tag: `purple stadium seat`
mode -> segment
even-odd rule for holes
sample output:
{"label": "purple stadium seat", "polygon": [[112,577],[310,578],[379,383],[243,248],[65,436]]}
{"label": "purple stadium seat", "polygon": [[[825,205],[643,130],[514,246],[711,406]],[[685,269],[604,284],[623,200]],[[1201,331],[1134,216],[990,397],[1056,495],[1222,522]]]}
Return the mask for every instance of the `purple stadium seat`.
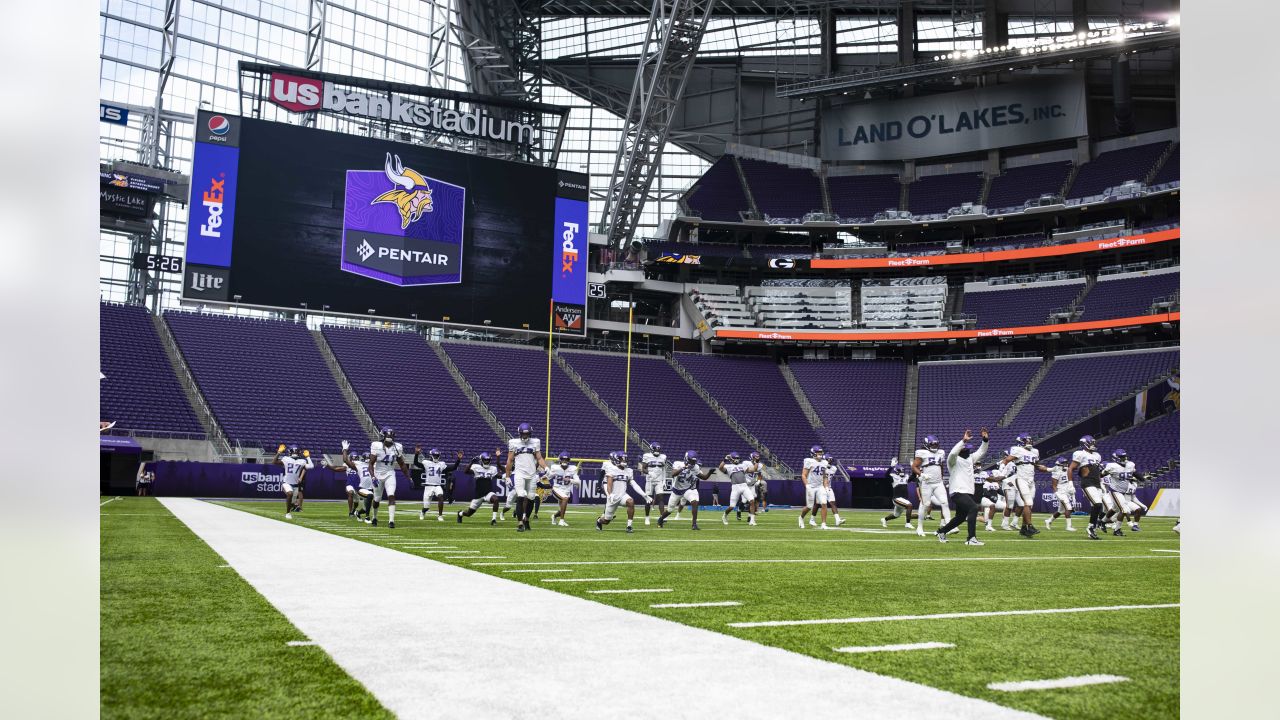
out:
{"label": "purple stadium seat", "polygon": [[1059,356],[1041,383],[1014,420],[1012,429],[1029,432],[1039,437],[1068,423],[1082,418],[1128,393],[1138,390],[1178,366],[1179,352],[1176,348],[1167,350]]}
{"label": "purple stadium seat", "polygon": [[1066,196],[1068,198],[1081,198],[1102,194],[1107,188],[1116,186],[1130,180],[1142,181],[1148,175],[1160,156],[1168,146],[1168,141],[1124,148],[1099,154],[1095,159],[1081,165]]}
{"label": "purple stadium seat", "polygon": [[731,156],[723,156],[710,167],[697,182],[686,197],[686,202],[691,209],[699,213],[703,219],[739,222],[741,218],[739,212],[750,210],[750,204],[744,192]]}
{"label": "purple stadium seat", "polygon": [[894,360],[792,360],[788,365],[824,424],[818,431],[824,445],[838,459],[870,464],[883,463],[898,452],[907,370],[905,362]]}
{"label": "purple stadium seat", "polygon": [[551,408],[552,414],[550,431],[546,428],[547,354],[540,349],[481,343],[443,343],[446,352],[484,402],[511,433],[520,422],[529,422],[543,441],[548,456],[567,450],[575,457],[605,458],[609,452],[622,448],[622,433],[595,405],[557,364],[552,364]]}
{"label": "purple stadium seat", "polygon": [[[659,441],[673,460],[687,450],[696,450],[705,462],[717,463],[722,456],[732,451],[747,452],[750,448],[664,360],[648,356],[634,356],[631,366],[630,424],[646,442]],[[562,351],[562,355],[567,362],[619,415],[623,415],[626,390],[626,356],[582,352]],[[634,455],[636,448],[629,448]]]}
{"label": "purple stadium seat", "polygon": [[827,183],[833,213],[843,218],[855,219],[869,221],[878,213],[890,209],[899,209],[901,187],[895,174],[868,175],[828,176]]}
{"label": "purple stadium seat", "polygon": [[1025,201],[1038,198],[1044,194],[1060,194],[1073,164],[1069,161],[1060,161],[1012,168],[1008,168],[1000,175],[992,179],[986,202],[987,207],[993,209],[1024,206]]}
{"label": "purple stadium seat", "polygon": [[678,353],[675,358],[729,413],[739,423],[773,452],[794,468],[803,460],[811,446],[820,440],[818,434],[813,430],[773,359]]}
{"label": "purple stadium seat", "polygon": [[920,447],[920,439],[929,434],[937,436],[943,447],[948,450],[962,435],[966,427],[977,434],[981,427],[987,427],[991,432],[992,453],[996,449],[1007,450],[1018,433],[1025,431],[1018,423],[1008,428],[999,428],[998,422],[1015,401],[1042,363],[1037,358],[1028,360],[921,363],[919,367],[919,392],[917,404],[917,438],[913,439],[913,447]]}
{"label": "purple stadium seat", "polygon": [[739,161],[757,207],[761,212],[771,217],[800,218],[810,212],[825,212],[819,179],[812,170],[792,167],[754,159],[740,157]]}
{"label": "purple stadium seat", "polygon": [[273,451],[277,443],[295,443],[313,450],[336,451],[342,438],[357,444],[368,439],[351,411],[307,328],[292,322],[171,311],[164,316],[201,391],[229,441]]}
{"label": "purple stadium seat", "polygon": [[1046,324],[1050,312],[1067,306],[1083,290],[1084,281],[1066,284],[1023,287],[1013,286],[1008,289],[964,293],[962,312],[975,314],[977,318],[977,329],[1032,326]]}
{"label": "purple stadium seat", "polygon": [[1178,291],[1180,286],[1180,272],[1167,272],[1163,273],[1115,279],[1102,275],[1083,301],[1084,309],[1081,320],[1099,320],[1149,315],[1154,299],[1166,297]]}
{"label": "purple stadium seat", "polygon": [[189,403],[163,349],[149,312],[143,306],[100,303],[100,370],[107,377],[100,381],[100,415],[102,419],[116,422],[116,429],[134,431],[140,434],[205,435]]}
{"label": "purple stadium seat", "polygon": [[1180,144],[1174,146],[1169,156],[1161,167],[1153,177],[1150,185],[1154,186],[1180,180]]}
{"label": "purple stadium seat", "polygon": [[[399,439],[411,449],[413,444],[422,444],[426,450],[433,446],[448,454],[461,449],[467,456],[502,445],[501,441],[467,398],[423,337],[413,332],[335,327],[324,327],[323,333],[342,369],[364,406],[378,426],[390,426],[396,429]],[[393,380],[388,382],[388,371],[393,368]]]}
{"label": "purple stadium seat", "polygon": [[929,176],[920,178],[909,186],[908,204],[910,212],[917,215],[946,213],[949,209],[967,202],[976,203],[979,199],[984,178],[982,172],[971,172]]}

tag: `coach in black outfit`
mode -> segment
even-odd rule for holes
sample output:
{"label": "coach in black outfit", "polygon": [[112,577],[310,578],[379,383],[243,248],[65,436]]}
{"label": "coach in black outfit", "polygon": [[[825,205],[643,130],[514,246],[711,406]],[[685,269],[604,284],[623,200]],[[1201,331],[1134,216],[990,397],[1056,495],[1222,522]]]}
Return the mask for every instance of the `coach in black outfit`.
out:
{"label": "coach in black outfit", "polygon": [[963,437],[953,448],[947,458],[951,496],[956,508],[955,514],[949,523],[939,528],[937,535],[940,542],[946,542],[947,534],[963,522],[967,522],[968,536],[965,545],[985,545],[976,537],[976,523],[980,505],[974,500],[975,480],[974,468],[984,457],[988,447],[989,433],[985,427],[981,431],[982,443],[975,452],[969,442],[972,438],[971,430],[966,430]]}

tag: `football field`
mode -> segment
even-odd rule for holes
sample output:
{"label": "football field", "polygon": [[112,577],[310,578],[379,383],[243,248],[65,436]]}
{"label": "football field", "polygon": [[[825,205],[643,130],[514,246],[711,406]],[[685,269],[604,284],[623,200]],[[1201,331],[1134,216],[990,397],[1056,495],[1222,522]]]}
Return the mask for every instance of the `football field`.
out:
{"label": "football field", "polygon": [[[530,533],[516,533],[512,519],[491,527],[487,507],[459,525],[446,507],[446,522],[418,519],[418,503],[400,503],[395,530],[348,519],[345,504],[312,502],[290,523],[500,578],[537,587],[1054,718],[1166,718],[1178,715],[1179,541],[1171,519],[1148,519],[1139,532],[1089,541],[1079,517],[1073,534],[1056,527],[1030,540],[1011,532],[978,532],[986,546],[964,546],[962,532],[945,544],[904,529],[900,520],[882,530],[879,512],[848,512],[844,527],[824,531],[797,527],[795,510],[760,513],[756,528],[712,510],[700,514],[701,531],[691,531],[688,515],[662,529],[645,525],[640,511],[634,534],[626,534],[624,518],[598,532],[593,525],[598,508],[571,507],[567,528],[551,526],[545,509]],[[157,697],[155,685],[184,677],[201,678],[197,684],[177,682],[171,692],[195,705],[214,697],[232,715],[238,701],[250,715],[286,716],[295,697],[328,711],[307,716],[382,717],[388,711],[318,647],[288,648],[289,618],[260,595],[155,499],[125,498],[102,506],[102,680],[104,717],[158,717],[175,696]],[[736,686],[737,704],[750,705],[754,696],[788,694],[788,677],[774,676],[768,668],[682,667],[680,677],[708,692]],[[556,634],[591,630],[549,618],[534,625],[532,640],[554,650]],[[227,502],[221,505],[284,523],[280,502]],[[269,678],[279,663],[288,670],[293,689],[282,695]],[[835,686],[828,691],[854,711],[860,706],[856,689]],[[653,703],[650,680],[636,677],[634,703]]]}

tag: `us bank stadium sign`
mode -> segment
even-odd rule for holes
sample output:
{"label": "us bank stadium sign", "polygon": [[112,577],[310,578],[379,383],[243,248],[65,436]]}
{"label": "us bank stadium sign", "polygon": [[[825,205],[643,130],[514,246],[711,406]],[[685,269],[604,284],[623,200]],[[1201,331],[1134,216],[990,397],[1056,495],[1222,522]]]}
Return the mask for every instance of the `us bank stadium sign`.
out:
{"label": "us bank stadium sign", "polygon": [[560,115],[560,126],[557,137],[562,135],[568,116],[568,108],[552,105],[295,69],[251,63],[241,63],[242,106],[247,102],[246,115],[261,116],[262,100],[294,114],[324,114],[375,122],[382,125],[520,147],[544,145],[542,115]]}

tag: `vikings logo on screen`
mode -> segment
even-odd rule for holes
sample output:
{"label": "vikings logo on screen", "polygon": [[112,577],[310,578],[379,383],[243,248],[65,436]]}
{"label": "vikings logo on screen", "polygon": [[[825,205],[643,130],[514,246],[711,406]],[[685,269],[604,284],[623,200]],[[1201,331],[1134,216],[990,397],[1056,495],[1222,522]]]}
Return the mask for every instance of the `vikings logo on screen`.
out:
{"label": "vikings logo on screen", "polygon": [[430,177],[404,164],[400,156],[386,153],[382,170],[347,170],[346,179],[341,267],[345,271],[399,286],[409,286],[460,283],[465,209],[465,188]]}

